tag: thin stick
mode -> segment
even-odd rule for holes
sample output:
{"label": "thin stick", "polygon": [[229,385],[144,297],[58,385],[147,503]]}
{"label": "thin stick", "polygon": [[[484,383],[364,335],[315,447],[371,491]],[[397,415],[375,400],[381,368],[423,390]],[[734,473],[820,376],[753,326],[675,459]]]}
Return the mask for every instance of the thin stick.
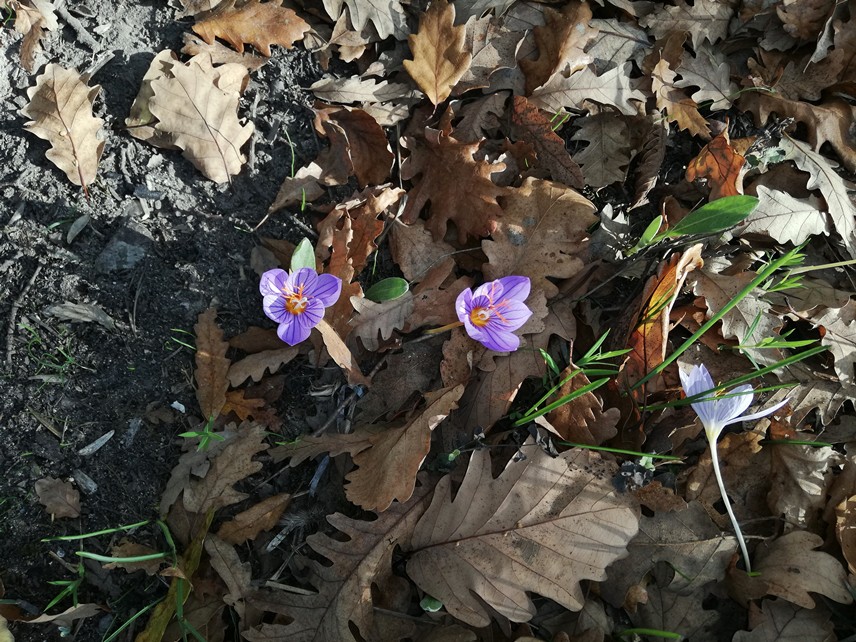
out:
{"label": "thin stick", "polygon": [[735,532],[745,563],[747,573],[751,573],[751,564],[746,544],[741,529],[733,511],[725,488],[720,469],[717,446],[716,440],[714,436],[708,436],[708,442],[710,447],[712,464],[714,472],[720,492],[723,501]]}
{"label": "thin stick", "polygon": [[42,269],[43,265],[38,265],[31,277],[21,292],[15,300],[11,308],[6,335],[6,347],[5,360],[7,368],[11,367],[11,362],[14,350],[13,340],[16,318],[20,307],[23,301]]}

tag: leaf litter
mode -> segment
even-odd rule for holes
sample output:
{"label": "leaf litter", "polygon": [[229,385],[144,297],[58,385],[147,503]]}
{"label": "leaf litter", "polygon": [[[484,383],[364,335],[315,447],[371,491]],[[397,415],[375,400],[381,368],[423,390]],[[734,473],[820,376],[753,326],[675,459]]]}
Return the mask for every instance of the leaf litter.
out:
{"label": "leaf litter", "polygon": [[[233,319],[210,308],[199,314],[193,333],[193,382],[201,420],[187,433],[154,518],[167,536],[159,549],[127,537],[113,543],[106,567],[157,574],[169,588],[135,630],[140,642],[177,638],[199,628],[217,639],[274,640],[533,639],[618,639],[634,626],[641,638],[833,640],[853,635],[854,622],[837,609],[854,601],[856,471],[853,460],[856,334],[852,257],[856,254],[852,83],[856,6],[795,0],[762,7],[703,0],[667,4],[570,1],[553,7],[521,2],[431,2],[424,8],[363,0],[325,0],[322,11],[258,1],[184,2],[184,15],[194,17],[187,61],[168,48],[155,54],[125,121],[126,133],[107,133],[112,145],[128,145],[127,135],[164,150],[169,164],[178,150],[205,179],[222,185],[249,171],[259,134],[246,91],[266,77],[256,55],[275,60],[279,48],[309,47],[331,74],[306,88],[319,153],[286,175],[258,227],[284,216],[301,222],[314,246],[310,265],[297,265],[292,239],[262,238],[240,286],[256,297],[252,270],[307,268],[341,281],[342,293],[300,346],[287,347],[263,326],[235,334]],[[92,115],[100,89],[85,74],[49,63],[30,85],[23,128],[52,145],[45,155],[87,197],[98,182],[103,120]],[[724,388],[749,381],[767,395],[763,406],[789,401],[782,411],[723,436],[713,455],[703,449],[702,427],[681,397],[679,374],[704,364]],[[460,328],[459,293],[511,275],[527,280],[529,320],[518,330],[519,349],[498,353]],[[4,2],[22,35],[21,64],[29,70],[43,30],[56,30],[56,17],[46,2]],[[45,477],[33,489],[52,519],[76,519],[87,504],[69,481]],[[757,195],[738,223],[708,228],[694,219],[700,204]],[[712,473],[720,466],[736,514],[747,532],[755,573],[746,573]],[[279,416],[287,371],[296,363],[310,371],[302,416]],[[48,313],[116,330],[116,322],[96,304],[65,302]],[[407,277],[408,291],[389,300],[371,301],[364,292],[390,274]],[[84,602],[61,614],[29,620],[65,627],[102,609]],[[797,245],[803,251],[780,271],[769,268]],[[728,601],[734,619],[704,606],[711,600]]]}

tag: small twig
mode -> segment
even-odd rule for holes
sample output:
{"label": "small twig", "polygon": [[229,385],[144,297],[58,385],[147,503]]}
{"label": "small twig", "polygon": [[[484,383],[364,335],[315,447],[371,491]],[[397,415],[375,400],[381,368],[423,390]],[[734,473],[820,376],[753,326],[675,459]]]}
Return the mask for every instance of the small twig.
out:
{"label": "small twig", "polygon": [[7,368],[11,367],[11,362],[14,351],[14,345],[13,341],[16,318],[20,307],[25,297],[33,285],[43,266],[38,265],[28,282],[13,303],[10,312],[6,335],[6,349],[5,360]]}
{"label": "small twig", "polygon": [[[248,168],[251,173],[255,173],[255,151],[256,139],[258,136],[258,129],[254,128],[253,134],[250,138],[250,143],[247,156],[249,157],[247,162]],[[257,110],[260,98],[260,94],[256,92],[251,106],[250,117],[251,122],[255,122]]]}
{"label": "small twig", "polygon": [[60,16],[75,32],[77,36],[77,41],[82,43],[89,47],[94,52],[99,52],[102,48],[101,44],[90,35],[82,24],[77,18],[70,14],[67,8],[62,5],[55,7],[56,11]]}

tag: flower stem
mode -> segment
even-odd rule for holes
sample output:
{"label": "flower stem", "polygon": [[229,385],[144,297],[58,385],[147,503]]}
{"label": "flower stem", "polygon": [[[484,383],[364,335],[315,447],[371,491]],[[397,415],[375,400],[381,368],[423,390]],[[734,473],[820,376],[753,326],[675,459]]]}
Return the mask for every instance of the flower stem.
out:
{"label": "flower stem", "polygon": [[751,565],[749,556],[745,541],[735,515],[733,511],[726,491],[721,473],[716,440],[715,436],[710,435],[708,438],[711,454],[711,459],[714,472],[720,492],[723,501],[735,532],[744,560],[747,573],[751,573]]}
{"label": "flower stem", "polygon": [[462,321],[457,321],[452,323],[436,328],[425,330],[423,334],[430,335],[442,333],[450,330],[464,325]]}

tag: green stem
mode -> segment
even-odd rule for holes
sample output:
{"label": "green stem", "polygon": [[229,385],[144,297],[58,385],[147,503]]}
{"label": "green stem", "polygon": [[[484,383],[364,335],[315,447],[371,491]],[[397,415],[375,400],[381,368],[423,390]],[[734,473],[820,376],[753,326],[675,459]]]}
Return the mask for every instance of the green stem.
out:
{"label": "green stem", "polygon": [[751,573],[751,564],[747,548],[738,522],[731,506],[725,487],[721,473],[716,440],[716,435],[708,434],[708,441],[710,448],[712,465],[721,496],[735,532],[744,560],[747,573]]}

